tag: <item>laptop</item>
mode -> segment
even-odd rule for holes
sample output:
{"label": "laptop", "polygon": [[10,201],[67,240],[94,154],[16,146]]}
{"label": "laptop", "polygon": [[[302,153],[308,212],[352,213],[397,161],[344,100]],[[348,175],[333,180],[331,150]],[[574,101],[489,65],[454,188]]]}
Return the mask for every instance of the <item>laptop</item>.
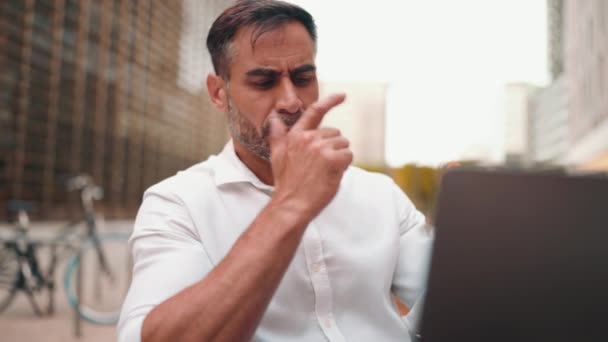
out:
{"label": "laptop", "polygon": [[580,177],[552,174],[534,174],[518,172],[493,172],[463,169],[448,172],[442,182],[436,222],[436,236],[427,283],[427,291],[419,328],[421,340],[426,342],[465,341],[499,342],[504,341],[608,341],[608,177]]}

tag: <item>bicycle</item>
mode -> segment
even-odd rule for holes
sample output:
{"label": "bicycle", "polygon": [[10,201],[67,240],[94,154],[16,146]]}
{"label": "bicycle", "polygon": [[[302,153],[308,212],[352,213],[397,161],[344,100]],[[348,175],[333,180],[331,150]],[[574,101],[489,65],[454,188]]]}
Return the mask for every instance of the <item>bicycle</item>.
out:
{"label": "bicycle", "polygon": [[[16,234],[14,238],[3,242],[3,247],[0,251],[0,312],[4,311],[12,302],[19,290],[25,292],[35,313],[40,316],[52,312],[54,307],[53,295],[54,289],[54,283],[48,274],[44,274],[37,255],[41,242],[27,239],[26,227],[30,224],[26,212],[31,209],[32,205],[22,202],[10,202],[9,210],[18,209],[18,219],[16,225]],[[47,272],[54,273],[56,253],[52,252],[50,264]]]}
{"label": "bicycle", "polygon": [[[17,221],[14,228],[14,235],[7,239],[0,239],[3,246],[0,250],[0,313],[9,306],[18,292],[25,292],[36,315],[51,315],[54,310],[55,273],[57,264],[63,255],[70,255],[63,278],[63,286],[69,303],[82,319],[92,323],[111,325],[117,323],[121,302],[130,282],[130,258],[126,248],[127,232],[99,232],[99,224],[93,206],[93,202],[102,198],[103,190],[94,184],[89,176],[81,175],[68,180],[68,190],[79,190],[83,216],[61,227],[59,233],[52,238],[44,241],[32,239],[29,234],[29,221],[28,212],[33,208],[31,204],[20,201],[13,201],[9,203],[10,210],[17,212]],[[40,251],[44,247],[49,249],[48,265],[44,266]],[[125,267],[122,273],[120,267]]]}

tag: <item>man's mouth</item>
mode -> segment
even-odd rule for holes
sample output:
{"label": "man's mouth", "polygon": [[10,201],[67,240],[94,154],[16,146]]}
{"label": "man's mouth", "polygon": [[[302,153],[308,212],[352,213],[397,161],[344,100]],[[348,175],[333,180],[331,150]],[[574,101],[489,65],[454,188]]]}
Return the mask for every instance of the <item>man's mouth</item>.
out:
{"label": "man's mouth", "polygon": [[[294,126],[301,117],[302,116],[302,112],[297,112],[299,113],[291,114],[278,114],[278,116],[286,127],[287,131],[290,131],[293,126]],[[267,138],[270,133],[270,122],[268,119],[264,124],[261,131],[262,135],[263,138]]]}
{"label": "man's mouth", "polygon": [[299,112],[295,114],[281,115],[279,113],[279,116],[285,125],[289,128],[293,127],[300,118],[302,116],[302,112]]}

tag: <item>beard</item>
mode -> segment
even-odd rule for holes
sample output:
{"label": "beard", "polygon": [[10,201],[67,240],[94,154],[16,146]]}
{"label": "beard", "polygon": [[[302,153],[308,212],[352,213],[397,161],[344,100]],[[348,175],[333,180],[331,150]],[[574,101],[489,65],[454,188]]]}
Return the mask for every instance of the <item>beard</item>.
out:
{"label": "beard", "polygon": [[[269,142],[270,128],[270,118],[267,116],[259,128],[246,117],[235,105],[228,95],[227,102],[227,116],[230,133],[234,139],[259,158],[269,162],[271,155],[271,150]],[[279,113],[278,116],[281,120],[289,129],[298,121],[302,114],[301,110],[293,114],[283,114]]]}

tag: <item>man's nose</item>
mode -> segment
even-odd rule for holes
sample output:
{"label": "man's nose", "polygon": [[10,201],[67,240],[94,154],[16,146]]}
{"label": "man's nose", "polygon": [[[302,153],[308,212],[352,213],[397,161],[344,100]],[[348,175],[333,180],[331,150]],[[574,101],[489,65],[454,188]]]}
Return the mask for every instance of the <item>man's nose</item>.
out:
{"label": "man's nose", "polygon": [[278,91],[279,91],[277,103],[277,111],[287,113],[295,113],[299,112],[302,108],[303,104],[298,95],[297,89],[290,79],[286,77],[281,80],[281,83]]}

